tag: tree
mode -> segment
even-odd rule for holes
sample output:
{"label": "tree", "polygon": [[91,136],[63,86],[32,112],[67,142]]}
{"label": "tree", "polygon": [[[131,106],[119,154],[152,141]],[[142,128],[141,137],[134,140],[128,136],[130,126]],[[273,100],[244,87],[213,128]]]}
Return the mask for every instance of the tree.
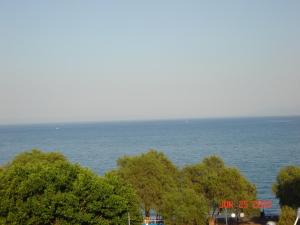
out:
{"label": "tree", "polygon": [[165,224],[170,225],[203,225],[207,223],[207,203],[205,197],[200,195],[197,195],[193,189],[187,188],[183,188],[178,191],[167,193],[163,202],[162,209],[162,215],[164,219]]}
{"label": "tree", "polygon": [[280,170],[277,176],[276,182],[273,186],[273,191],[279,200],[281,206],[285,206],[283,205],[289,206],[295,209],[300,206],[300,167],[292,166],[287,166],[289,167],[285,167]]}
{"label": "tree", "polygon": [[178,183],[178,177],[179,173],[177,169],[170,160],[167,159],[163,153],[151,150],[146,153],[136,156],[125,156],[117,160],[118,169],[115,172],[127,182],[135,189],[138,196],[140,200],[141,206],[145,211],[145,215],[148,216],[150,215],[150,210],[153,209],[158,213],[161,211],[161,207],[163,203],[164,195],[169,192],[176,189]]}
{"label": "tree", "polygon": [[150,210],[152,209],[158,214],[163,216],[165,225],[201,225],[206,223],[207,219],[207,213],[208,209],[207,202],[203,195],[198,194],[191,188],[188,185],[181,173],[167,157],[163,153],[151,150],[137,156],[124,156],[118,160],[118,166],[117,170],[112,172],[117,174],[134,187],[138,196],[139,196],[141,205],[145,212],[146,217],[150,215]]}
{"label": "tree", "polygon": [[138,201],[133,189],[123,183],[118,177],[110,176],[100,177],[89,170],[81,167],[79,165],[70,163],[64,156],[58,153],[44,153],[38,150],[34,150],[19,155],[10,163],[3,167],[0,173],[0,224],[22,224],[26,225],[33,224],[53,225],[80,224],[90,225],[95,224],[108,225],[119,225],[127,223],[127,214],[129,211],[132,219],[132,224],[139,224],[141,218],[140,217]]}
{"label": "tree", "polygon": [[294,224],[296,217],[296,213],[294,209],[287,206],[283,206],[281,209],[281,213],[279,218],[278,225],[289,225]]}
{"label": "tree", "polygon": [[211,214],[212,219],[219,210],[219,205],[222,201],[227,200],[233,201],[233,205],[237,207],[239,205],[239,201],[244,200],[252,201],[256,199],[256,187],[252,184],[235,168],[225,166],[223,160],[216,156],[211,156],[206,158],[201,162],[194,165],[187,166],[183,169],[183,173],[187,180],[190,184],[197,194],[202,195],[203,194],[207,200],[209,205],[209,211]]}

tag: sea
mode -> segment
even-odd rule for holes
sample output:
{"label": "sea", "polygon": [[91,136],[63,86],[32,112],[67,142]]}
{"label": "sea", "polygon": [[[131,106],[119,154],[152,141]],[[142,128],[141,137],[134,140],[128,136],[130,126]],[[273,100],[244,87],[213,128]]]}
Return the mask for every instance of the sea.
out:
{"label": "sea", "polygon": [[300,117],[262,117],[260,118],[232,118],[167,120],[145,121],[70,123],[41,124],[25,125],[0,125],[0,165],[7,163],[20,152],[33,149],[40,149],[46,151],[59,151],[69,158],[69,160],[91,169],[101,175],[110,170],[116,168],[116,160],[123,155],[135,155],[151,149],[155,149],[164,152],[178,167],[199,162],[204,158],[211,155],[221,156],[228,166],[237,167],[247,179],[256,185],[259,200],[272,200],[272,208],[265,210],[266,214],[279,214],[279,204],[272,191],[272,185],[276,180],[277,172],[283,167],[289,165],[300,165]]}

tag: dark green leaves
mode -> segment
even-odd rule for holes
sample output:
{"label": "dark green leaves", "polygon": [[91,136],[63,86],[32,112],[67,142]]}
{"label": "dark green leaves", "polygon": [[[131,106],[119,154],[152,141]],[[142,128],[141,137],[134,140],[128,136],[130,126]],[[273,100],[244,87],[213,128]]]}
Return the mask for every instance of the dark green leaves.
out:
{"label": "dark green leaves", "polygon": [[45,153],[36,150],[18,155],[13,162],[4,167],[0,173],[0,224],[32,224],[36,225],[59,224],[84,224],[119,225],[127,223],[127,213],[130,212],[133,219],[132,224],[137,224],[140,219],[139,207],[133,190],[122,182],[116,177],[112,176],[100,177],[92,172],[77,165],[69,162],[63,156],[58,153]]}
{"label": "dark green leaves", "polygon": [[126,156],[118,160],[118,167],[117,174],[121,176],[124,180],[133,186],[135,190],[140,199],[140,203],[142,204],[142,207],[148,214],[150,209],[154,209],[156,212],[160,212],[164,195],[166,193],[170,192],[176,188],[177,186],[178,173],[177,169],[163,154],[153,150],[148,152],[137,156],[129,157]]}
{"label": "dark green leaves", "polygon": [[282,168],[279,172],[276,182],[273,186],[273,190],[276,195],[277,198],[279,198],[280,204],[282,206],[286,205],[296,209],[298,207],[300,207],[300,167],[292,166],[287,166],[289,167]]}
{"label": "dark green leaves", "polygon": [[256,188],[235,168],[225,166],[224,162],[219,157],[215,156],[210,157],[206,158],[201,162],[197,164],[186,166],[183,170],[184,175],[187,179],[193,189],[197,193],[201,195],[203,194],[208,201],[211,213],[218,212],[218,207],[220,203],[225,200],[230,200],[234,202],[234,205],[238,206],[240,200],[246,200],[248,201],[256,199]]}

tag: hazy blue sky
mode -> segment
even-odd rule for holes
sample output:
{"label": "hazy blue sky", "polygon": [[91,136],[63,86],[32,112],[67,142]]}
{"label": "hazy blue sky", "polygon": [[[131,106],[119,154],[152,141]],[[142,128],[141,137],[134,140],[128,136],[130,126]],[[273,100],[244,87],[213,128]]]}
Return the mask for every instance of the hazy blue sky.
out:
{"label": "hazy blue sky", "polygon": [[0,1],[0,123],[20,123],[70,121],[87,121],[208,117],[283,115],[300,115],[300,1],[253,1],[148,1],[22,1]]}

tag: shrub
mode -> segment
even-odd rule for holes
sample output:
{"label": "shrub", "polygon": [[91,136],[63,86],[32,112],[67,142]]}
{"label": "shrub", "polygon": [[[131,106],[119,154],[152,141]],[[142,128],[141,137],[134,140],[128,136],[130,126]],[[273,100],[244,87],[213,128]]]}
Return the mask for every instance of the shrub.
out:
{"label": "shrub", "polygon": [[278,225],[289,225],[294,224],[296,217],[296,213],[294,209],[290,207],[286,206],[283,206],[281,209],[281,213],[279,219]]}

